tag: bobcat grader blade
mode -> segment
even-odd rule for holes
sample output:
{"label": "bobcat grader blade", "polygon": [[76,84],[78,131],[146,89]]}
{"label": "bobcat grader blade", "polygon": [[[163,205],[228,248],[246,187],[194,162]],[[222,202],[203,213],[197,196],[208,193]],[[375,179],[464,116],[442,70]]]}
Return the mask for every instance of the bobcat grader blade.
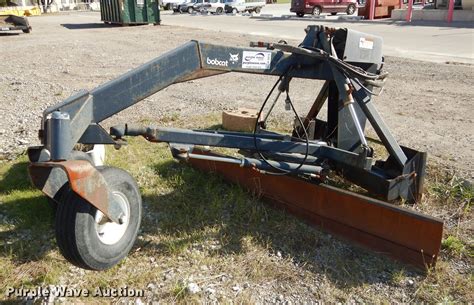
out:
{"label": "bobcat grader blade", "polygon": [[[303,219],[316,226],[345,239],[423,269],[435,264],[440,247],[443,223],[435,218],[395,206],[379,200],[344,190],[322,183],[317,183],[288,176],[281,177],[265,175],[251,168],[244,168],[236,164],[221,162],[205,159],[189,158],[188,162],[197,169],[212,173],[217,173],[229,181],[237,183],[254,194],[262,197],[277,207],[281,208]],[[218,156],[214,153],[195,149],[192,153],[197,154]]]}
{"label": "bobcat grader blade", "polygon": [[[42,145],[29,148],[29,174],[34,185],[45,193],[56,206],[56,237],[61,253],[72,263],[83,268],[98,270],[110,268],[126,256],[136,239],[142,213],[140,192],[133,178],[126,172],[117,168],[100,166],[102,158],[96,152],[105,144],[120,148],[126,141],[126,137],[141,136],[151,142],[169,143],[173,157],[204,171],[215,172],[322,228],[344,238],[422,268],[434,266],[440,247],[443,225],[440,220],[388,203],[397,200],[414,203],[422,197],[427,154],[399,145],[376,110],[371,97],[381,93],[387,76],[383,71],[382,38],[346,29],[337,29],[308,25],[305,38],[299,46],[277,43],[253,43],[247,48],[223,46],[191,41],[91,91],[83,91],[44,111],[39,134]],[[108,133],[99,123],[174,83],[224,74],[229,72],[272,76],[278,79],[265,98],[257,117],[261,119],[264,109],[267,114],[264,120],[256,120],[253,132],[248,133],[219,130],[193,130],[167,127],[137,126],[126,123],[112,127]],[[301,117],[296,111],[290,95],[290,87],[294,78],[325,80],[308,115]],[[267,128],[266,120],[283,93],[285,108],[294,114],[295,122],[290,134],[275,133]],[[366,124],[371,125],[388,154],[388,158],[377,158],[365,134]],[[339,176],[365,190],[366,196],[331,186],[329,177]],[[208,147],[228,148],[240,153],[240,157],[215,154]],[[87,153],[75,150],[76,144],[86,144],[95,148]],[[327,102],[327,121],[317,117]]]}

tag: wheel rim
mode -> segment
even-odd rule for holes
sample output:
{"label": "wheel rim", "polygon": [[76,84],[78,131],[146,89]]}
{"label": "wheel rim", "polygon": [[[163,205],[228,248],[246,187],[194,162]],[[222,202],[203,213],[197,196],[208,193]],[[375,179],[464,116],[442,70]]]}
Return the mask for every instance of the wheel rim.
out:
{"label": "wheel rim", "polygon": [[348,11],[349,15],[352,15],[355,11],[354,6],[349,6]]}
{"label": "wheel rim", "polygon": [[125,195],[120,192],[115,191],[111,193],[114,197],[114,202],[119,205],[124,214],[121,219],[123,223],[119,224],[114,222],[110,222],[101,211],[97,210],[95,217],[96,227],[96,232],[98,237],[101,242],[108,245],[112,245],[118,242],[122,238],[125,233],[129,223],[130,215],[130,205]]}
{"label": "wheel rim", "polygon": [[317,7],[316,6],[313,10],[313,15],[319,15],[320,13],[320,9]]}
{"label": "wheel rim", "polygon": [[235,15],[237,13],[237,9],[234,8],[232,11]]}

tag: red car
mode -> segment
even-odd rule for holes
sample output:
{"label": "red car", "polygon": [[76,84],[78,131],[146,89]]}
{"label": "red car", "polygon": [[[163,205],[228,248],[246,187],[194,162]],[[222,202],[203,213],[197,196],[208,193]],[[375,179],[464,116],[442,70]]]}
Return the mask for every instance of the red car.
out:
{"label": "red car", "polygon": [[291,5],[290,11],[296,13],[298,17],[303,17],[305,14],[320,15],[322,11],[331,13],[331,15],[335,15],[339,12],[345,12],[349,15],[354,14],[357,10],[358,5],[357,0],[292,0]]}

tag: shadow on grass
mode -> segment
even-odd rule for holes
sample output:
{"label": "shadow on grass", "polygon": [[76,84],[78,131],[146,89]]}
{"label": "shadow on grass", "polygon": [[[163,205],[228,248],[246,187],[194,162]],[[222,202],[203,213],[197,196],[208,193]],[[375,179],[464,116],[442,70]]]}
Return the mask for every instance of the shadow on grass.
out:
{"label": "shadow on grass", "polygon": [[0,182],[0,224],[3,228],[0,232],[0,257],[10,257],[17,263],[22,263],[41,260],[53,247],[52,241],[53,237],[52,223],[54,215],[52,210],[48,204],[47,199],[31,186],[27,172],[27,162],[20,162],[12,165],[2,176]]}
{"label": "shadow on grass", "polygon": [[[160,180],[170,186],[171,193],[143,196],[144,205],[147,211],[144,216],[142,227],[144,234],[166,234],[172,238],[158,243],[151,242],[146,246],[162,253],[178,252],[211,239],[219,240],[221,247],[212,251],[210,255],[226,256],[245,252],[245,238],[249,237],[264,248],[269,247],[275,254],[278,250],[286,257],[291,257],[299,265],[314,273],[328,276],[338,287],[350,287],[373,283],[390,283],[392,274],[405,270],[405,267],[375,253],[350,245],[313,228],[287,213],[271,208],[236,185],[226,183],[218,176],[200,172],[188,166],[171,160],[151,166]],[[4,174],[0,182],[2,193],[0,208],[0,214],[5,229],[0,234],[0,257],[7,257],[19,264],[43,259],[55,246],[52,223],[53,213],[45,197],[29,185],[26,169],[27,162],[13,164]],[[205,229],[210,227],[215,229],[210,234]]]}
{"label": "shadow on grass", "polygon": [[0,193],[8,193],[14,190],[23,190],[31,188],[30,180],[29,179],[27,170],[28,162],[19,162],[12,165],[6,172],[3,176],[0,181]]}
{"label": "shadow on grass", "polygon": [[[223,241],[219,250],[215,251],[216,255],[238,254],[245,251],[244,238],[249,236],[263,247],[270,247],[274,253],[280,250],[284,257],[289,257],[315,274],[324,274],[340,287],[350,287],[373,283],[391,283],[391,275],[401,271],[406,272],[406,267],[387,258],[337,239],[310,226],[295,217],[284,212],[270,207],[253,197],[238,186],[226,183],[218,176],[202,173],[186,165],[170,161],[154,166],[156,173],[167,183],[172,185],[173,192],[160,195],[144,196],[143,201],[151,215],[145,218],[142,227],[145,233],[154,234],[167,234],[177,241],[171,244],[162,242],[148,245],[159,251],[167,251],[171,252],[189,247],[194,243],[199,243],[209,238]],[[218,228],[218,234],[211,236],[202,236],[206,227]],[[159,232],[155,229],[159,227]]]}

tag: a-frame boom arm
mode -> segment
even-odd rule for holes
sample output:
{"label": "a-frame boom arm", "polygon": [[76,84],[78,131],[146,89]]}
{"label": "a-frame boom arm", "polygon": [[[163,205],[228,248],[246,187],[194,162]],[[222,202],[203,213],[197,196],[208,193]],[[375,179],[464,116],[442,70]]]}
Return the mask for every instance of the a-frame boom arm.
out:
{"label": "a-frame boom arm", "polygon": [[[237,72],[280,76],[288,72],[288,76],[299,78],[324,79],[332,79],[332,74],[327,62],[298,55],[290,55],[281,51],[250,48],[229,47],[202,43],[195,41],[190,41],[181,46],[154,59],[128,72],[121,76],[102,85],[91,91],[82,91],[59,104],[45,110],[43,116],[43,130],[51,130],[46,123],[53,112],[58,111],[69,114],[71,135],[68,147],[78,142],[113,144],[112,140],[97,124],[106,119],[173,84],[189,80],[196,79],[229,72]],[[43,132],[44,143],[48,148],[56,135],[48,135]],[[298,69],[288,71],[290,66],[299,65]],[[242,58],[244,54],[249,54],[246,58]]]}

